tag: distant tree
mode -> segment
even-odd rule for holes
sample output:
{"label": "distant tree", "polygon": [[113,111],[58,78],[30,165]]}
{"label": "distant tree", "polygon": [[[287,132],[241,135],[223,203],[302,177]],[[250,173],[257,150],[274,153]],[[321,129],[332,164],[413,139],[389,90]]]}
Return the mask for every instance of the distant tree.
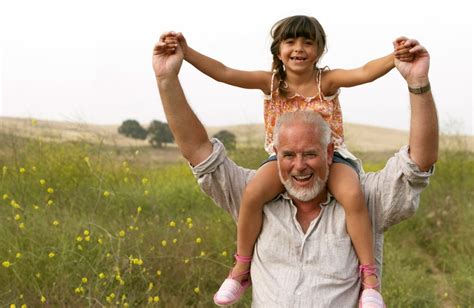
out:
{"label": "distant tree", "polygon": [[219,139],[222,143],[223,143],[227,150],[235,150],[236,148],[236,136],[232,133],[226,130],[221,130],[212,137]]}
{"label": "distant tree", "polygon": [[124,121],[118,129],[119,133],[131,138],[144,140],[147,136],[147,131],[140,125],[138,121],[130,119],[125,121]]}
{"label": "distant tree", "polygon": [[153,120],[150,124],[148,128],[149,141],[152,146],[160,148],[164,146],[162,145],[168,143],[172,143],[174,142],[174,138],[169,127],[167,123],[164,123],[157,120]]}

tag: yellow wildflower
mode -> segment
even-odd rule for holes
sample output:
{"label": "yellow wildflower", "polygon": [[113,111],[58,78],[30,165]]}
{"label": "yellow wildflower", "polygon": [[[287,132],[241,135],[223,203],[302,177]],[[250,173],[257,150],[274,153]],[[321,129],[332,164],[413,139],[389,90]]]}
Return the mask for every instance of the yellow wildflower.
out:
{"label": "yellow wildflower", "polygon": [[14,217],[15,220],[18,221],[22,218],[21,217],[19,214],[16,214]]}
{"label": "yellow wildflower", "polygon": [[186,264],[187,264],[191,261],[189,259],[185,259],[184,262]]}
{"label": "yellow wildflower", "polygon": [[31,119],[31,122],[32,126],[36,126],[38,122],[37,121],[36,119]]}
{"label": "yellow wildflower", "polygon": [[150,291],[153,287],[154,286],[152,282],[150,282],[148,287],[148,291]]}
{"label": "yellow wildflower", "polygon": [[41,296],[40,300],[43,304],[44,303],[46,302],[46,298],[43,296]]}
{"label": "yellow wildflower", "polygon": [[89,242],[90,240],[90,236],[85,236],[84,240],[85,238],[85,241]]}
{"label": "yellow wildflower", "polygon": [[81,280],[83,284],[84,282],[84,284],[88,282],[88,278],[87,277],[83,277]]}
{"label": "yellow wildflower", "polygon": [[144,193],[145,196],[149,195],[149,191],[147,190],[145,190]]}
{"label": "yellow wildflower", "polygon": [[5,200],[9,198],[8,194],[3,194],[2,198],[4,199],[2,200]]}
{"label": "yellow wildflower", "polygon": [[48,255],[50,259],[51,258],[55,257],[55,253],[54,252],[50,252]]}
{"label": "yellow wildflower", "polygon": [[137,213],[141,213],[142,212],[142,208],[140,205],[137,209]]}
{"label": "yellow wildflower", "polygon": [[19,204],[14,200],[11,200],[10,204],[13,208],[17,209],[21,208]]}
{"label": "yellow wildflower", "polygon": [[171,227],[175,227],[176,226],[176,222],[174,221],[170,221],[169,226]]}
{"label": "yellow wildflower", "polygon": [[41,179],[39,181],[40,185],[45,185],[46,181],[47,180]]}
{"label": "yellow wildflower", "polygon": [[150,181],[146,178],[142,178],[142,184],[145,185]]}
{"label": "yellow wildflower", "polygon": [[224,251],[220,254],[225,257],[228,255],[227,251]]}
{"label": "yellow wildflower", "polygon": [[10,304],[10,306],[8,307],[12,308],[16,308],[16,305],[14,304]]}
{"label": "yellow wildflower", "polygon": [[174,244],[176,244],[178,240],[175,238],[174,238],[172,242]]}
{"label": "yellow wildflower", "polygon": [[197,288],[194,288],[194,292],[197,294],[201,293],[200,292],[200,291],[199,287],[195,287]]}
{"label": "yellow wildflower", "polygon": [[22,257],[22,254],[19,252],[16,253],[16,258],[19,259]]}
{"label": "yellow wildflower", "polygon": [[159,296],[154,296],[153,298],[153,302],[157,303],[157,302],[161,301],[160,300]]}
{"label": "yellow wildflower", "polygon": [[166,240],[162,240],[161,245],[164,247],[168,246],[167,245],[167,241]]}
{"label": "yellow wildflower", "polygon": [[110,193],[108,191],[104,191],[103,194],[104,197],[106,198],[110,196]]}
{"label": "yellow wildflower", "polygon": [[26,228],[25,227],[25,225],[23,222],[19,224],[19,228],[22,229]]}
{"label": "yellow wildflower", "polygon": [[98,241],[97,239],[98,244],[102,245],[103,244],[103,240],[99,238]]}
{"label": "yellow wildflower", "polygon": [[23,167],[22,166],[19,170],[20,173],[25,173],[26,171],[27,170]]}
{"label": "yellow wildflower", "polygon": [[52,200],[48,200],[47,204],[50,206],[52,206],[54,203],[54,201]]}
{"label": "yellow wildflower", "polygon": [[195,240],[197,244],[199,244],[203,241],[202,240],[199,236],[198,238],[195,239],[197,240]]}
{"label": "yellow wildflower", "polygon": [[201,257],[204,257],[205,255],[205,251],[201,251],[200,254]]}
{"label": "yellow wildflower", "polygon": [[192,218],[188,217],[186,220],[187,225],[188,224],[192,223]]}
{"label": "yellow wildflower", "polygon": [[124,230],[120,230],[122,231],[119,231],[119,236],[121,237],[125,237],[126,233]]}
{"label": "yellow wildflower", "polygon": [[59,221],[55,220],[54,220],[52,224],[55,226],[58,226],[60,224]]}
{"label": "yellow wildflower", "polygon": [[83,231],[83,233],[85,236],[90,235],[90,231],[86,229]]}
{"label": "yellow wildflower", "polygon": [[156,273],[157,276],[161,276],[161,274],[162,274],[160,270],[157,270]]}
{"label": "yellow wildflower", "polygon": [[3,267],[8,268],[12,265],[11,264],[9,261],[3,261],[2,264]]}
{"label": "yellow wildflower", "polygon": [[54,189],[50,187],[47,189],[48,194],[49,193],[50,194],[54,193]]}
{"label": "yellow wildflower", "polygon": [[102,279],[106,278],[106,275],[105,274],[101,272],[102,273],[99,273],[98,277],[100,278],[98,279]]}
{"label": "yellow wildflower", "polygon": [[77,242],[81,242],[83,240],[82,236],[77,236],[76,239]]}
{"label": "yellow wildflower", "polygon": [[188,226],[189,229],[193,228],[193,224],[191,223],[189,223]]}

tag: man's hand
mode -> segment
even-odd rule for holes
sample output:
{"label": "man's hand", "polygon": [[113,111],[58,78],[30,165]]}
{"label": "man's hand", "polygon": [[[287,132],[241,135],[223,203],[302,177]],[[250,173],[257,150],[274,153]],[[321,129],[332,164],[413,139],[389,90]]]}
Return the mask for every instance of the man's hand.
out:
{"label": "man's hand", "polygon": [[164,32],[160,37],[159,41],[155,44],[153,52],[153,67],[157,80],[164,79],[170,77],[177,76],[179,72],[184,58],[183,51],[180,45],[175,38],[176,34],[173,32]]}
{"label": "man's hand", "polygon": [[[429,54],[425,48],[419,44],[418,40],[410,39],[403,37],[398,37],[393,43],[395,50],[395,65],[403,77],[407,82],[408,86],[413,88],[425,86],[429,83],[428,75],[429,67]],[[403,55],[408,47],[409,54],[414,56],[414,58],[411,62],[401,61],[408,57]]]}

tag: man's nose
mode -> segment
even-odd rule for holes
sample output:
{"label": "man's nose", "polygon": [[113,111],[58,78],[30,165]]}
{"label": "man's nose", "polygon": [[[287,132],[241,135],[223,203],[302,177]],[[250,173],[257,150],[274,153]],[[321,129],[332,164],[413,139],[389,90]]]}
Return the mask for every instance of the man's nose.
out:
{"label": "man's nose", "polygon": [[306,164],[305,158],[302,156],[298,155],[296,158],[295,164],[295,168],[298,172],[299,171],[305,170],[307,165]]}

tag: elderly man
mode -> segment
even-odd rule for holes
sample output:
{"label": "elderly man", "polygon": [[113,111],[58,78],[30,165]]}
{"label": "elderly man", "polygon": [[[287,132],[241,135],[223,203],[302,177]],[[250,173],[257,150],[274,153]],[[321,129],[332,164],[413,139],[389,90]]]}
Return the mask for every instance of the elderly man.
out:
{"label": "elderly man", "polygon": [[[328,194],[326,183],[329,167],[332,161],[333,147],[330,141],[328,127],[316,113],[297,112],[282,116],[277,124],[275,142],[280,177],[287,191],[265,206],[263,227],[254,249],[251,272],[253,286],[252,303],[253,307],[352,307],[357,304],[360,288],[357,257],[346,230],[344,209]],[[436,110],[428,80],[429,54],[415,39],[399,38],[397,42],[405,40],[415,57],[413,62],[396,62],[396,67],[407,82],[410,94],[411,117],[409,145],[404,147],[389,160],[382,171],[361,175],[361,182],[372,221],[377,265],[380,270],[382,264],[383,232],[389,227],[414,214],[418,206],[420,193],[426,187],[438,154],[438,126]],[[187,102],[177,76],[184,58],[180,45],[171,51],[163,48],[165,37],[161,37],[154,50],[153,64],[160,95],[169,125],[182,154],[190,163],[201,187],[216,203],[237,219],[240,202],[245,185],[252,178],[254,171],[239,167],[227,157],[223,145],[217,139],[209,140],[207,133]]]}

